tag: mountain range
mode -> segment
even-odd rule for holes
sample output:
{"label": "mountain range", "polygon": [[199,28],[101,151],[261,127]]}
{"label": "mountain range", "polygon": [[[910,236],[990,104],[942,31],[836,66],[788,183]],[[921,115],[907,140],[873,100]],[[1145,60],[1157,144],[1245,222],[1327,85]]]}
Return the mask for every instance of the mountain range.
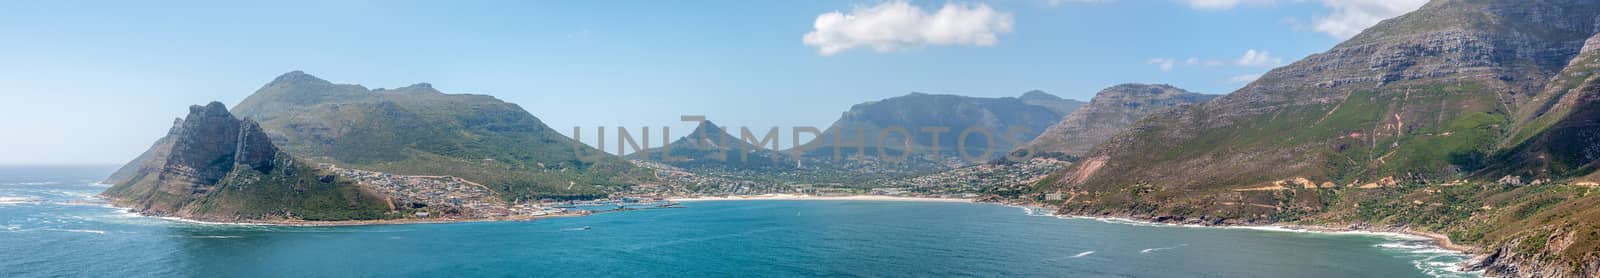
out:
{"label": "mountain range", "polygon": [[1375,225],[1445,234],[1455,241],[1484,246],[1490,257],[1477,267],[1496,275],[1593,277],[1600,274],[1600,211],[1592,194],[1597,128],[1592,108],[1596,36],[1600,31],[1600,2],[1568,0],[1443,0],[1430,2],[1415,12],[1384,21],[1329,50],[1273,70],[1240,90],[1208,102],[1151,114],[1084,154],[1082,161],[1046,180],[1037,191],[1074,195],[1073,202],[1060,202],[1063,213],[1113,215],[1177,222],[1224,223],[1302,222],[1329,225]]}
{"label": "mountain range", "polygon": [[[870,157],[890,157],[910,155],[937,155],[945,157],[959,157],[965,149],[967,157],[976,156],[981,159],[990,159],[1002,156],[1017,146],[1027,143],[1061,119],[1084,105],[1081,101],[1063,99],[1040,91],[1030,91],[1019,97],[985,98],[950,95],[917,93],[854,105],[815,139],[798,147],[812,157],[848,157],[859,155]],[[965,132],[966,141],[961,140]]]}

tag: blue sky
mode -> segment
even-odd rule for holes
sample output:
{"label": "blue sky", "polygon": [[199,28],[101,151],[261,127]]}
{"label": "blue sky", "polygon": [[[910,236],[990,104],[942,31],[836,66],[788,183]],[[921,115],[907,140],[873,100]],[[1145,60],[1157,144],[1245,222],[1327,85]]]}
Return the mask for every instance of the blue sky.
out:
{"label": "blue sky", "polygon": [[[187,106],[216,100],[232,105],[279,74],[298,69],[335,82],[392,88],[425,81],[446,92],[490,94],[520,105],[560,131],[583,126],[590,141],[593,126],[671,126],[680,134],[693,127],[678,123],[678,115],[706,115],[723,125],[753,127],[826,126],[853,104],[917,92],[1003,97],[1039,89],[1067,98],[1087,100],[1101,88],[1127,82],[1166,83],[1196,91],[1220,94],[1239,88],[1248,76],[1326,49],[1350,35],[1348,19],[1397,14],[1384,0],[1147,0],[929,1],[889,2],[875,1],[417,1],[351,1],[246,3],[106,1],[29,1],[0,3],[0,85],[0,109],[7,117],[0,120],[0,164],[117,164],[131,159],[167,130],[172,118],[184,115]],[[928,16],[923,20],[865,22],[894,5]],[[829,13],[862,21],[820,30],[813,24]],[[808,43],[803,37],[814,32],[832,36],[833,44]],[[977,29],[937,24],[938,19],[984,25]],[[841,42],[859,46],[824,54],[824,47]],[[947,4],[956,14],[940,17]],[[1253,50],[1257,59],[1241,59]]]}

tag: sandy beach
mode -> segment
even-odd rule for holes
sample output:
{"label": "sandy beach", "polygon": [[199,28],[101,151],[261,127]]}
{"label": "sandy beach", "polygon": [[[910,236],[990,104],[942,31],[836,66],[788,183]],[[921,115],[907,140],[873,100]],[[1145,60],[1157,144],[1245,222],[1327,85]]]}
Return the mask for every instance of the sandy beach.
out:
{"label": "sandy beach", "polygon": [[755,200],[821,200],[844,201],[894,201],[917,202],[937,202],[970,203],[974,200],[967,199],[945,198],[917,197],[907,197],[872,195],[836,196],[822,196],[791,194],[765,194],[763,195],[750,195],[710,197],[676,198],[668,200],[676,202],[722,201]]}

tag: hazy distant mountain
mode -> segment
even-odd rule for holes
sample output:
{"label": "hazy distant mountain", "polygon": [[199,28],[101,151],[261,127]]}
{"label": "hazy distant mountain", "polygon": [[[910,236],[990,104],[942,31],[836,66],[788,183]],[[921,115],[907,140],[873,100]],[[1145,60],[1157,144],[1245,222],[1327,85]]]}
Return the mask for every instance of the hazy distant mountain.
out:
{"label": "hazy distant mountain", "polygon": [[[789,168],[793,163],[789,157],[773,150],[771,145],[757,147],[710,121],[705,121],[687,135],[674,141],[667,146],[650,149],[644,152],[637,152],[629,155],[629,159],[638,159],[665,163],[680,167],[718,167],[723,166],[739,168]],[[670,160],[664,159],[663,155],[670,155]]]}
{"label": "hazy distant mountain", "polygon": [[1167,85],[1131,84],[1123,84],[1102,90],[1085,106],[1073,112],[1060,122],[1050,127],[1031,142],[1019,149],[1031,151],[1033,156],[1065,156],[1076,157],[1088,152],[1092,147],[1109,139],[1124,128],[1134,123],[1148,114],[1185,105],[1209,101],[1217,96],[1195,93]]}
{"label": "hazy distant mountain", "polygon": [[1048,180],[1040,192],[1070,192],[1082,197],[1062,206],[1067,213],[1112,214],[1176,221],[1251,223],[1303,220],[1309,222],[1384,225],[1448,234],[1456,241],[1485,246],[1491,256],[1480,266],[1495,275],[1592,277],[1600,275],[1600,239],[1591,232],[1600,227],[1600,196],[1557,192],[1587,191],[1586,184],[1592,184],[1600,132],[1593,113],[1594,43],[1584,44],[1600,31],[1600,2],[1585,0],[1436,0],[1414,12],[1382,22],[1331,49],[1271,71],[1240,90],[1206,103],[1151,114],[1086,154],[1084,160]]}
{"label": "hazy distant mountain", "polygon": [[350,220],[390,218],[385,198],[362,189],[357,185],[332,178],[280,151],[254,121],[235,118],[222,104],[214,102],[206,106],[192,106],[187,117],[178,121],[167,136],[109,180],[114,185],[103,193],[115,205],[132,208],[142,213],[215,221],[263,220]]}
{"label": "hazy distant mountain", "polygon": [[[485,95],[445,94],[424,83],[393,89],[368,89],[359,85],[337,84],[297,71],[280,76],[245,99],[234,110],[238,115],[258,120],[269,135],[288,152],[312,161],[334,163],[342,167],[409,175],[447,175],[459,177],[491,187],[507,200],[541,198],[595,197],[607,194],[605,187],[624,186],[653,178],[648,172],[612,155],[606,155],[556,132],[519,106]],[[593,163],[581,161],[573,148],[597,158]]]}
{"label": "hazy distant mountain", "polygon": [[[880,137],[884,148],[891,155],[900,155],[909,144],[914,154],[930,154],[936,145],[943,156],[954,157],[960,143],[960,134],[971,128],[966,144],[969,155],[981,155],[988,149],[991,158],[1001,156],[1018,145],[1029,141],[1073,111],[1082,106],[1083,102],[1063,99],[1033,90],[1022,97],[987,98],[917,93],[855,105],[817,138],[803,145],[813,157],[832,157],[835,146],[840,146],[840,152],[845,156],[856,154],[859,146],[864,146],[866,155],[877,156]],[[937,132],[925,132],[924,128],[945,129]]]}

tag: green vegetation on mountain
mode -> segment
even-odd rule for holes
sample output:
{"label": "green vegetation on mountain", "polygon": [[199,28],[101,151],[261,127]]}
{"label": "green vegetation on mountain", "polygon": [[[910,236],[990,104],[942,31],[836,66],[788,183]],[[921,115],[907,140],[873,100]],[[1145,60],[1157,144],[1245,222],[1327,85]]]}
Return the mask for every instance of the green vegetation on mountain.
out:
{"label": "green vegetation on mountain", "polygon": [[[367,89],[359,85],[335,84],[298,71],[278,77],[241,102],[234,110],[241,116],[258,120],[270,136],[288,152],[313,162],[336,164],[341,167],[408,175],[445,175],[459,177],[488,186],[506,200],[528,200],[540,198],[577,199],[605,197],[611,191],[654,179],[649,171],[636,167],[624,160],[579,143],[558,133],[518,106],[486,95],[445,94],[424,83],[396,89]],[[595,159],[580,159],[578,152]]]}
{"label": "green vegetation on mountain", "polygon": [[1086,153],[1080,162],[1033,187],[995,191],[1045,203],[1044,194],[1069,194],[1072,201],[1052,201],[1066,213],[1128,216],[1163,221],[1220,224],[1293,222],[1435,232],[1482,248],[1489,257],[1476,267],[1500,276],[1592,277],[1600,274],[1600,237],[1592,232],[1600,223],[1600,209],[1595,209],[1595,171],[1600,149],[1600,90],[1595,87],[1598,48],[1600,2],[1569,0],[1437,0],[1412,13],[1385,21],[1332,49],[1271,71],[1238,91],[1208,102],[1151,114]]}

